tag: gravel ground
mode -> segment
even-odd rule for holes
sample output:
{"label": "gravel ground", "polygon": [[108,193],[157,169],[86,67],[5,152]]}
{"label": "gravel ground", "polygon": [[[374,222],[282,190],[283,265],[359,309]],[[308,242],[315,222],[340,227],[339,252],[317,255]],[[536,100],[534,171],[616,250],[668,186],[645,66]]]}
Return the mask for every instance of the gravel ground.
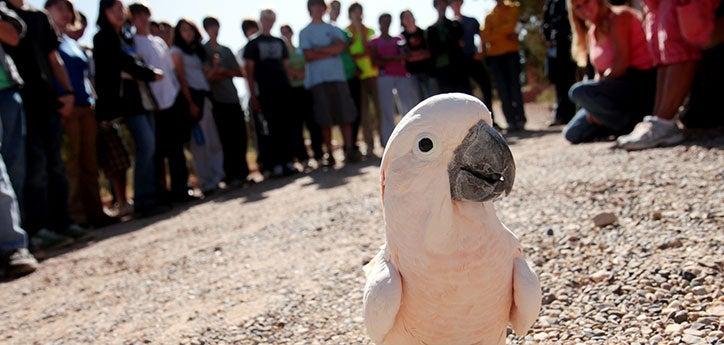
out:
{"label": "gravel ground", "polygon": [[[370,344],[362,326],[361,299],[364,280],[361,266],[375,254],[384,237],[378,190],[378,170],[373,163],[349,166],[334,173],[317,172],[295,179],[279,180],[221,194],[209,202],[193,205],[158,218],[123,224],[96,232],[97,240],[49,255],[36,274],[0,285],[0,344]],[[579,343],[638,344],[722,344],[724,337],[724,183],[724,140],[721,131],[674,148],[632,153],[609,150],[610,142],[570,147],[556,131],[544,129],[509,139],[519,169],[513,194],[497,203],[501,219],[520,237],[544,287],[544,307],[534,328],[523,340],[510,335],[510,343],[572,344]],[[545,107],[533,105],[528,112],[534,116],[532,127],[543,128]]]}

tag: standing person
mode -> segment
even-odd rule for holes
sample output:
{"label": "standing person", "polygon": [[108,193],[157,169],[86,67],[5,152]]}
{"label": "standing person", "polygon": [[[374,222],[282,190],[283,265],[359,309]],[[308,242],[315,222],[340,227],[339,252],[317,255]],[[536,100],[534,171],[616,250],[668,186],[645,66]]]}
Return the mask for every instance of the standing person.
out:
{"label": "standing person", "polygon": [[[68,183],[61,155],[62,137],[62,117],[68,117],[72,111],[75,98],[73,88],[58,51],[60,44],[59,37],[52,25],[47,14],[30,6],[23,0],[9,0],[5,3],[25,22],[27,29],[25,35],[15,47],[6,45],[5,49],[15,62],[18,70],[25,83],[21,93],[24,103],[26,118],[26,164],[24,190],[21,194],[24,229],[31,235],[33,244],[38,247],[49,247],[70,243],[72,238],[79,238],[86,235],[85,231],[73,223],[68,212]],[[57,93],[55,83],[61,91]]]}
{"label": "standing person", "polygon": [[390,37],[389,30],[392,18],[390,14],[384,13],[379,17],[380,35],[369,42],[369,46],[373,60],[381,73],[378,78],[379,100],[382,109],[381,116],[381,140],[385,147],[395,127],[395,107],[403,116],[419,102],[419,97],[414,80],[407,71],[404,64],[404,56],[400,47],[401,37]]}
{"label": "standing person", "polygon": [[[180,92],[180,85],[174,73],[174,66],[170,50],[163,40],[150,34],[150,27],[151,9],[141,3],[132,3],[129,7],[133,25],[136,29],[136,33],[133,39],[138,54],[146,64],[162,70],[165,78],[150,83],[150,88],[159,109],[154,113],[155,127],[156,151],[155,160],[156,178],[160,188],[158,195],[165,200],[181,203],[197,199],[190,193],[188,183],[189,174],[183,145],[190,139],[190,120],[187,113],[188,106],[183,96]],[[168,163],[168,170],[170,178],[170,191],[167,185],[166,172],[166,159]]]}
{"label": "standing person", "polygon": [[356,103],[359,114],[358,121],[363,129],[365,142],[368,148],[366,155],[372,157],[375,144],[375,129],[380,128],[379,122],[379,118],[382,114],[380,107],[377,78],[379,74],[377,67],[373,64],[368,47],[368,42],[374,37],[375,33],[373,29],[366,27],[363,23],[363,6],[356,2],[349,6],[348,12],[351,23],[347,28],[346,33],[351,37],[351,42],[348,50],[354,59],[357,68],[359,72],[357,76],[359,85],[357,90],[357,95],[353,95],[356,99]]}
{"label": "standing person", "polygon": [[294,137],[293,130],[296,126],[289,123],[288,118],[291,114],[291,106],[286,102],[280,102],[279,99],[289,99],[291,95],[291,89],[286,72],[287,70],[289,54],[284,41],[271,35],[271,30],[276,20],[276,14],[270,9],[261,10],[260,16],[261,32],[250,41],[244,49],[245,68],[249,90],[258,90],[258,94],[250,94],[250,103],[253,111],[263,113],[268,125],[271,138],[272,172],[272,176],[278,177],[291,175],[298,172],[292,163],[293,148],[289,148],[294,144],[288,142]]}
{"label": "standing person", "polygon": [[300,47],[304,52],[305,58],[308,62],[305,79],[305,86],[312,91],[314,101],[315,117],[318,123],[322,128],[323,139],[327,150],[327,154],[323,163],[327,166],[334,166],[335,162],[333,154],[331,128],[339,124],[343,137],[343,144],[346,157],[349,161],[355,160],[354,141],[352,134],[352,124],[358,115],[352,99],[348,85],[345,81],[344,72],[340,54],[347,48],[342,31],[322,20],[327,7],[323,0],[308,0],[307,7],[312,21],[300,32]]}
{"label": "standing person", "polygon": [[[306,63],[303,52],[293,44],[293,29],[288,25],[283,25],[280,30],[281,34],[285,41],[289,54],[289,65],[287,69],[291,87],[291,96],[292,100],[290,103],[295,105],[301,114],[298,120],[294,121],[295,126],[293,138],[296,158],[303,163],[310,158],[307,151],[303,134],[303,129],[302,125],[306,127],[310,135],[310,139],[313,157],[317,164],[322,161],[323,155],[321,129],[314,119],[312,94],[304,87],[305,71],[305,67]],[[306,167],[312,167],[307,161]]]}
{"label": "standing person", "polygon": [[159,23],[159,35],[158,37],[162,38],[168,47],[172,47],[173,46],[174,38],[174,27],[169,23],[164,21]]}
{"label": "standing person", "polygon": [[556,93],[556,107],[554,119],[550,124],[551,126],[567,124],[573,117],[575,110],[575,106],[568,97],[568,91],[576,80],[576,66],[570,54],[571,46],[571,27],[568,18],[568,11],[565,0],[546,0],[543,10],[544,15],[542,27],[547,46],[546,63],[546,70],[549,80],[554,84]]}
{"label": "standing person", "polygon": [[[342,62],[345,77],[358,113],[361,106],[361,84],[359,74],[359,70],[350,52],[350,47],[352,43],[352,39],[349,33],[339,27],[337,21],[341,13],[341,3],[336,0],[330,1],[329,12],[329,21],[331,25],[342,31],[347,48],[340,55]],[[352,126],[352,138],[354,139],[353,150],[356,157],[361,156],[361,152],[357,141],[359,137],[359,131],[361,124],[361,116],[357,116]]]}
{"label": "standing person", "polygon": [[96,114],[102,121],[110,121],[119,117],[123,117],[134,139],[135,145],[134,188],[134,214],[139,217],[145,217],[157,214],[165,210],[157,206],[156,192],[155,157],[155,134],[154,121],[151,111],[155,106],[152,101],[152,97],[148,91],[146,83],[162,79],[163,71],[146,66],[139,58],[135,50],[132,36],[126,26],[125,8],[121,0],[101,0],[99,5],[98,30],[93,40],[94,44],[93,54],[96,67],[95,82],[98,98],[96,104]]}
{"label": "standing person", "polygon": [[658,68],[657,91],[652,115],[645,117],[630,134],[619,137],[617,143],[619,147],[628,150],[640,150],[679,144],[685,139],[682,130],[678,127],[675,117],[689,94],[702,49],[709,41],[710,35],[714,28],[714,14],[720,0],[677,1],[673,0],[644,0],[645,8],[645,27],[648,44]]}
{"label": "standing person", "polygon": [[444,93],[457,92],[470,94],[472,92],[468,76],[465,70],[459,67],[465,64],[464,52],[462,48],[464,31],[460,23],[456,21],[452,21],[446,17],[446,12],[449,5],[449,0],[433,0],[433,5],[438,13],[438,18],[435,24],[429,27],[426,33],[428,46],[432,57],[434,75],[438,82],[440,91]]}
{"label": "standing person", "polygon": [[[462,0],[451,0],[451,7],[453,11],[455,21],[459,22],[463,30],[463,50],[465,63],[464,67],[467,73],[478,86],[482,92],[484,105],[491,111],[491,117],[493,112],[492,103],[492,87],[490,78],[490,74],[484,62],[485,51],[481,31],[481,26],[477,19],[463,15],[461,11],[464,1]],[[479,49],[475,44],[475,36],[479,36],[481,44]]]}
{"label": "standing person", "polygon": [[526,119],[523,99],[520,82],[521,70],[518,35],[516,31],[519,15],[519,4],[508,0],[497,0],[496,5],[486,17],[482,36],[485,40],[487,56],[486,60],[495,79],[495,87],[501,100],[503,110],[509,131],[519,131],[524,129]]}
{"label": "standing person", "polygon": [[211,17],[205,17],[202,24],[209,37],[209,41],[204,46],[208,58],[207,63],[211,69],[209,80],[212,92],[214,116],[222,146],[224,157],[224,168],[227,184],[235,184],[246,183],[249,173],[248,164],[246,158],[248,140],[245,120],[239,97],[239,93],[234,84],[233,79],[244,75],[233,53],[229,48],[218,43],[218,37],[220,26],[218,19]]}
{"label": "standing person", "polygon": [[[22,188],[22,176],[18,176],[23,168],[24,160],[24,114],[22,102],[18,90],[22,84],[22,80],[17,72],[13,60],[6,54],[4,48],[0,45],[0,272],[4,272],[4,277],[16,277],[32,273],[38,268],[38,262],[28,250],[28,234],[21,228],[20,210],[14,188]],[[15,12],[8,9],[6,3],[0,2],[0,44],[11,46],[16,46],[25,32],[25,25]],[[8,176],[9,172],[17,176]]]}
{"label": "standing person", "polygon": [[433,63],[426,39],[424,30],[418,27],[413,13],[409,10],[404,10],[400,15],[400,19],[403,29],[402,35],[405,40],[404,46],[405,56],[405,65],[407,69],[413,76],[417,84],[417,88],[421,99],[426,99],[435,95],[439,92],[437,82],[432,76],[433,70]]}
{"label": "standing person", "polygon": [[224,178],[223,162],[223,153],[216,125],[213,119],[210,86],[206,78],[211,75],[211,69],[204,63],[209,58],[201,42],[201,34],[197,26],[187,19],[180,19],[177,24],[174,33],[174,45],[171,50],[177,77],[180,83],[182,93],[189,107],[190,116],[193,122],[190,148],[193,156],[194,168],[201,189],[204,194],[214,193]]}
{"label": "standing person", "polygon": [[655,93],[656,74],[653,60],[647,47],[640,13],[626,5],[613,7],[605,0],[568,0],[573,11],[571,15],[571,25],[574,29],[572,53],[579,66],[585,66],[589,60],[596,70],[596,80],[577,83],[570,90],[570,99],[582,108],[564,129],[564,137],[573,144],[591,141],[628,132],[653,108]]}
{"label": "standing person", "polygon": [[71,32],[76,32],[76,27],[80,27],[73,3],[69,0],[48,0],[44,5],[61,36],[61,42],[58,51],[63,61],[75,93],[74,107],[71,113],[63,119],[66,141],[66,170],[69,181],[69,211],[71,216],[75,221],[91,225],[97,228],[112,224],[116,221],[104,213],[100,197],[100,191],[98,182],[99,174],[96,148],[97,124],[93,108],[95,101],[91,83],[89,79],[89,63],[88,58],[83,50],[76,41],[67,35]]}

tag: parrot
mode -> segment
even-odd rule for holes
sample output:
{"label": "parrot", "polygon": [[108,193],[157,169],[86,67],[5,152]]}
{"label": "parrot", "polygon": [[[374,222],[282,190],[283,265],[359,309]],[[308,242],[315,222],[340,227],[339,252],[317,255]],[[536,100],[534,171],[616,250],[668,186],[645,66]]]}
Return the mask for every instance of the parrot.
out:
{"label": "parrot", "polygon": [[537,276],[525,258],[518,238],[497,217],[493,201],[511,192],[515,176],[515,165],[512,153],[502,135],[493,128],[490,112],[480,100],[468,95],[453,93],[434,96],[420,103],[401,119],[386,146],[380,166],[382,207],[385,227],[385,243],[375,257],[364,267],[366,279],[363,295],[363,317],[368,336],[376,345],[487,345],[504,344],[509,326],[519,335],[524,336],[537,319],[541,306],[541,287]]}

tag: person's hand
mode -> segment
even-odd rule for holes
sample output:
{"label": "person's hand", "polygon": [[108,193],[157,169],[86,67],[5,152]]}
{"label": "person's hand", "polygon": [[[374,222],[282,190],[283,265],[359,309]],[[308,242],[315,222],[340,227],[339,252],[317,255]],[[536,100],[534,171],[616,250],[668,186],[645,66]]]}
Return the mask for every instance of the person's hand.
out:
{"label": "person's hand", "polygon": [[164,74],[163,70],[156,68],[154,68],[153,71],[155,75],[154,79],[157,81],[161,80],[164,78]]}
{"label": "person's hand", "polygon": [[250,100],[250,104],[251,110],[255,113],[260,113],[262,109],[259,101],[257,97],[253,96],[252,96]]}
{"label": "person's hand", "polygon": [[59,110],[60,115],[64,118],[65,118],[69,117],[72,112],[74,104],[75,98],[73,94],[67,94],[69,95],[60,96],[58,99],[62,106]]}
{"label": "person's hand", "polygon": [[193,120],[199,120],[201,117],[201,110],[196,104],[192,103],[190,105],[190,115]]}

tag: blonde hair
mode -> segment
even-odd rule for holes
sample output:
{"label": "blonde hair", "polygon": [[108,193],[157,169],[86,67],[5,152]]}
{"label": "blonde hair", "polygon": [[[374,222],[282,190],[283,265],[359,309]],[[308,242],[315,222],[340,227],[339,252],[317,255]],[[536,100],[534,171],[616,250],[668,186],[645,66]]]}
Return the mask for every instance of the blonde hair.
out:
{"label": "blonde hair", "polygon": [[[583,19],[577,16],[574,12],[572,0],[566,0],[567,4],[569,20],[572,30],[572,39],[571,54],[573,59],[579,67],[586,67],[588,63],[589,46],[588,41],[588,36],[589,24]],[[606,0],[594,0],[598,2],[599,8],[599,18],[600,24],[596,27],[606,34],[610,29],[609,21],[603,16],[608,14],[610,8]]]}

